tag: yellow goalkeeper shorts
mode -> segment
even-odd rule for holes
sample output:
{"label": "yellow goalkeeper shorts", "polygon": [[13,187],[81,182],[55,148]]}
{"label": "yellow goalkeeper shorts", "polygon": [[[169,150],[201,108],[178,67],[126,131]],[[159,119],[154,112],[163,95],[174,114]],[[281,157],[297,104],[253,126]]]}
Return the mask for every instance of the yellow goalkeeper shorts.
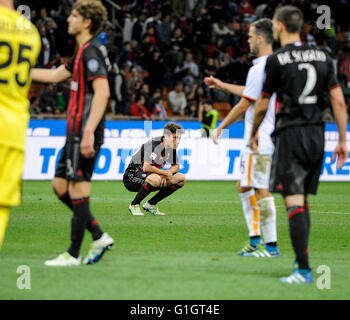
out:
{"label": "yellow goalkeeper shorts", "polygon": [[10,207],[19,205],[21,201],[22,171],[23,171],[24,159],[24,151],[8,146],[0,144],[0,206],[6,206]]}

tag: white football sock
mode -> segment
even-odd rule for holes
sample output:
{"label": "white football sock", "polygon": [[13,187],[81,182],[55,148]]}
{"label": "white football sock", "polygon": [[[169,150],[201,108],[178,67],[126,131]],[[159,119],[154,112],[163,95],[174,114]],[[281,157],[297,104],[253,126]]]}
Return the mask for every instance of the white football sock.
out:
{"label": "white football sock", "polygon": [[277,242],[277,237],[276,214],[276,209],[275,204],[274,197],[268,197],[258,201],[259,209],[260,207],[261,223],[261,227],[265,243],[276,242]]}
{"label": "white football sock", "polygon": [[259,208],[256,201],[255,191],[252,188],[252,190],[242,193],[239,194],[241,199],[242,206],[244,215],[248,229],[249,233],[249,237],[256,236],[260,236],[260,219]]}

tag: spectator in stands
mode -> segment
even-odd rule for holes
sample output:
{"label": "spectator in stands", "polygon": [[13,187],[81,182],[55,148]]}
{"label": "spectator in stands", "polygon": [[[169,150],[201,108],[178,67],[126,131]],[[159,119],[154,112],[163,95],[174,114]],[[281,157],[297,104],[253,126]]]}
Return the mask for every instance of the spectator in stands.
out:
{"label": "spectator in stands", "polygon": [[159,25],[160,39],[160,47],[162,48],[166,48],[170,43],[172,35],[172,30],[173,32],[171,21],[171,16],[170,14],[166,14],[164,15],[163,15],[161,24]]}
{"label": "spectator in stands", "polygon": [[45,85],[45,86],[41,91],[38,98],[39,98],[39,106],[40,112],[45,113],[50,113],[54,112],[56,104],[54,89],[54,84],[50,83]]}
{"label": "spectator in stands", "polygon": [[49,20],[52,24],[54,29],[57,29],[57,25],[55,21],[50,17],[48,17],[46,8],[41,8],[40,11],[40,17],[41,17],[37,22],[37,24],[36,24],[39,30],[43,27],[46,27],[46,24]]}
{"label": "spectator in stands", "polygon": [[131,69],[131,79],[130,77],[127,81],[127,91],[130,96],[140,93],[142,87],[143,81],[143,80],[136,66]]}
{"label": "spectator in stands", "polygon": [[146,24],[145,26],[146,15],[144,11],[141,11],[138,16],[138,18],[136,22],[134,23],[132,31],[132,39],[137,40],[139,44],[140,43],[146,31]]}
{"label": "spectator in stands", "polygon": [[199,110],[198,112],[199,120],[202,124],[201,133],[202,133],[202,137],[206,137],[209,138],[210,136],[211,130],[215,130],[218,118],[218,112],[217,110],[213,108],[213,102],[209,100],[208,100],[199,104]]}
{"label": "spectator in stands", "polygon": [[183,89],[183,85],[181,82],[177,82],[175,86],[174,90],[170,91],[168,95],[168,105],[169,107],[175,115],[184,115],[185,113],[185,109],[187,105],[187,101]]}
{"label": "spectator in stands", "polygon": [[164,106],[164,102],[162,97],[158,97],[157,99],[156,97],[155,104],[153,110],[154,114],[159,118],[157,119],[163,120],[167,118],[167,113]]}
{"label": "spectator in stands", "polygon": [[184,46],[184,39],[185,39],[182,33],[182,32],[181,28],[177,27],[174,31],[173,36],[171,39],[171,43],[174,48],[180,51],[182,51],[182,50]]}
{"label": "spectator in stands", "polygon": [[133,14],[127,13],[125,16],[123,31],[123,42],[130,42],[132,38],[132,33],[134,24],[137,22],[137,19]]}
{"label": "spectator in stands", "polygon": [[136,56],[135,52],[134,52],[130,42],[125,42],[122,48],[119,59],[119,64],[123,64],[127,63],[130,65],[135,65],[136,63]]}
{"label": "spectator in stands", "polygon": [[197,102],[195,101],[191,101],[188,106],[188,112],[187,110],[189,118],[192,119],[198,118],[198,113]]}
{"label": "spectator in stands", "polygon": [[113,78],[111,82],[111,89],[112,109],[113,114],[126,114],[127,107],[130,102],[128,102],[128,96],[126,88],[126,73],[128,73],[129,68],[128,64],[124,64],[120,70],[118,66],[119,65],[115,65],[112,75]]}
{"label": "spectator in stands", "polygon": [[153,52],[152,57],[146,67],[150,76],[148,77],[146,81],[147,81],[150,87],[151,92],[152,92],[157,88],[158,88],[162,87],[163,77],[164,74],[166,70],[166,67],[164,66],[163,59],[159,50],[157,50]]}
{"label": "spectator in stands", "polygon": [[235,35],[234,34],[233,30],[228,27],[226,21],[222,19],[217,23],[213,23],[212,29],[213,27],[212,33],[213,41],[218,45],[216,46],[220,47],[222,46],[224,42],[226,37],[231,36],[231,37]]}
{"label": "spectator in stands", "polygon": [[56,30],[54,27],[54,23],[55,23],[53,19],[48,19],[45,24],[46,32],[46,36],[49,42],[50,46],[50,55],[49,59],[51,60],[54,58],[56,51]]}
{"label": "spectator in stands", "polygon": [[131,107],[130,110],[130,115],[142,118],[145,120],[149,120],[151,118],[152,114],[148,111],[144,105],[145,101],[144,95],[138,94],[135,97],[134,102]]}
{"label": "spectator in stands", "polygon": [[42,67],[44,67],[49,63],[50,59],[50,43],[46,35],[46,29],[45,27],[41,27],[39,31],[40,31],[41,40],[42,44],[41,51],[38,58],[38,65]]}
{"label": "spectator in stands", "polygon": [[62,113],[66,112],[68,105],[70,92],[65,82],[58,84],[56,90],[56,104],[55,113]]}
{"label": "spectator in stands", "polygon": [[54,59],[48,63],[47,68],[50,69],[55,69],[59,67],[62,63],[62,58],[59,52],[56,52],[55,55]]}
{"label": "spectator in stands", "polygon": [[250,16],[254,15],[254,11],[250,3],[246,0],[241,0],[238,7],[238,13],[242,16],[246,15]]}
{"label": "spectator in stands", "polygon": [[153,112],[153,105],[151,103],[150,88],[148,84],[147,83],[143,83],[142,87],[140,91],[140,94],[143,95],[143,96],[145,100],[144,105],[149,112],[150,113],[152,114]]}
{"label": "spectator in stands", "polygon": [[30,115],[36,115],[40,114],[39,102],[39,98],[34,96],[33,95],[30,99],[30,105],[29,109]]}

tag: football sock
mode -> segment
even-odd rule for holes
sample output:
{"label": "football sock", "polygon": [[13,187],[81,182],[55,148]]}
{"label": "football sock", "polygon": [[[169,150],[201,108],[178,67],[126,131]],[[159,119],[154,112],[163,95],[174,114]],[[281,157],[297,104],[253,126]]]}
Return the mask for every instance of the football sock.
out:
{"label": "football sock", "polygon": [[256,198],[254,190],[250,190],[248,191],[243,193],[239,193],[241,201],[244,215],[248,229],[250,238],[251,237],[256,236],[260,236],[260,213],[259,208],[256,201]]}
{"label": "football sock", "polygon": [[[89,213],[89,217],[87,225],[87,229],[92,235],[93,240],[97,240],[98,239],[102,236],[103,232],[100,227],[97,221],[90,211]],[[72,200],[71,199],[67,191],[65,194],[58,198],[61,201],[68,206],[67,207],[73,210]]]}
{"label": "football sock", "polygon": [[277,239],[276,216],[276,209],[275,204],[274,197],[268,197],[262,199],[258,201],[258,203],[260,210],[260,216],[261,222],[260,220],[261,229],[264,239],[265,244],[272,245],[276,245]]}
{"label": "football sock", "polygon": [[155,205],[162,200],[170,195],[177,190],[183,186],[176,185],[172,185],[162,189],[148,201],[149,204],[154,205]]}
{"label": "football sock", "polygon": [[309,221],[309,215],[302,206],[294,206],[287,208],[288,214],[288,218],[290,235],[292,243],[295,253],[297,262],[300,269],[309,269],[308,254]]}
{"label": "football sock", "polygon": [[6,230],[8,225],[10,209],[9,207],[0,206],[0,249],[1,249],[5,236]]}
{"label": "football sock", "polygon": [[94,241],[100,239],[103,233],[103,232],[94,216],[93,216],[91,212],[89,212],[89,217],[87,225],[87,229],[91,234]]}
{"label": "football sock", "polygon": [[144,183],[143,183],[134,199],[131,204],[134,205],[139,205],[143,199],[147,197],[151,192],[155,190],[155,189],[152,185],[147,182],[146,182]]}
{"label": "football sock", "polygon": [[89,208],[89,198],[83,198],[81,199],[72,199],[73,211],[73,216],[71,226],[71,245],[68,251],[69,254],[78,259],[80,249],[89,218],[90,211]]}
{"label": "football sock", "polygon": [[311,227],[311,218],[310,213],[308,200],[305,200],[304,205],[305,212],[307,216],[308,220],[307,218],[307,223],[308,237],[309,239],[309,234]]}

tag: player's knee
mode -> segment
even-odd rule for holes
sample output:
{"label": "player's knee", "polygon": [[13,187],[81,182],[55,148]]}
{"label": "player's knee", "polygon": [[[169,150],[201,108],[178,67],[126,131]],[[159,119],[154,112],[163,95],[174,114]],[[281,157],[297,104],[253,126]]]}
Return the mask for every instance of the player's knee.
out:
{"label": "player's knee", "polygon": [[272,197],[271,193],[266,189],[257,189],[255,190],[257,201],[262,200],[262,199]]}
{"label": "player's knee", "polygon": [[160,176],[156,174],[153,174],[147,177],[146,182],[150,184],[154,187],[156,188],[160,186],[161,184],[161,178]]}
{"label": "player's knee", "polygon": [[239,193],[244,193],[249,191],[253,188],[249,188],[243,187],[240,185],[240,181],[238,181],[236,185],[237,189]]}
{"label": "player's knee", "polygon": [[178,174],[178,180],[177,185],[182,186],[184,186],[185,182],[186,184],[186,179],[185,175],[181,174]]}
{"label": "player's knee", "polygon": [[59,197],[60,197],[66,193],[67,193],[68,189],[67,187],[67,183],[66,183],[60,179],[54,178],[51,183],[52,188],[55,194]]}

